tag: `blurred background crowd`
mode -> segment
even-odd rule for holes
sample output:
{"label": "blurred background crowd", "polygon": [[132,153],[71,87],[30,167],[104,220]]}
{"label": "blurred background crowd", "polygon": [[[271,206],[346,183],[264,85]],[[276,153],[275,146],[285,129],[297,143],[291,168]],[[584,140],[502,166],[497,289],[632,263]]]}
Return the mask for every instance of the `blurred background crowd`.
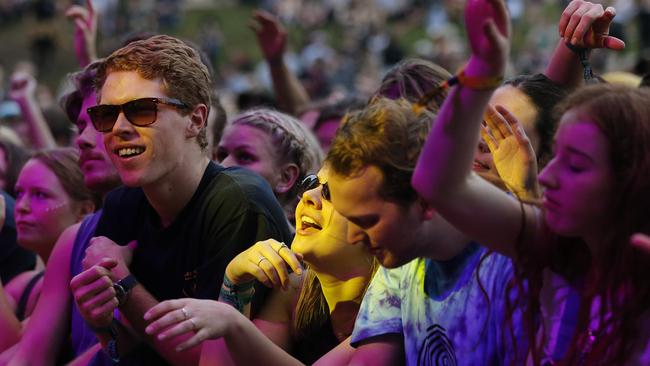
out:
{"label": "blurred background crowd", "polygon": [[[94,0],[95,8],[99,16],[97,54],[102,58],[118,47],[130,36],[142,32],[160,32],[182,37],[198,44],[210,59],[215,72],[217,90],[230,116],[253,104],[273,104],[271,79],[249,24],[253,9],[261,8],[277,15],[287,28],[289,35],[285,61],[291,71],[298,75],[312,100],[340,99],[352,94],[363,98],[376,89],[384,71],[406,56],[417,56],[431,60],[449,70],[456,70],[467,57],[462,14],[464,0],[423,1],[419,0],[242,0]],[[20,110],[8,95],[8,84],[12,74],[18,71],[31,73],[38,82],[35,94],[48,123],[60,142],[67,146],[69,124],[55,102],[64,89],[65,75],[79,67],[75,58],[73,44],[74,24],[65,18],[64,13],[73,4],[83,5],[84,1],[24,0],[0,0],[0,119],[3,124],[16,125],[20,120]],[[568,1],[532,0],[509,0],[508,4],[516,31],[514,35],[509,75],[541,72],[557,40],[557,19]],[[595,72],[601,75],[613,70],[629,72],[625,77],[647,73],[650,67],[650,0],[614,0],[602,4],[616,6],[617,14],[611,33],[627,42],[625,52],[593,52],[592,61]]]}

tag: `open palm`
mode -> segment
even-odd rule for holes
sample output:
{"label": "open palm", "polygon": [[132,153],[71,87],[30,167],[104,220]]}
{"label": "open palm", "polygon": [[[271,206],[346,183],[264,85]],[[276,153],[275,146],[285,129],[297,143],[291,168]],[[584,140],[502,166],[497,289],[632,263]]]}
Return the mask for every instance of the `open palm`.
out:
{"label": "open palm", "polygon": [[534,198],[538,196],[537,177],[537,167],[535,154],[530,141],[514,116],[503,107],[494,108],[489,106],[485,118],[485,124],[482,128],[481,133],[491,151],[496,169],[500,177],[511,191],[522,198]]}

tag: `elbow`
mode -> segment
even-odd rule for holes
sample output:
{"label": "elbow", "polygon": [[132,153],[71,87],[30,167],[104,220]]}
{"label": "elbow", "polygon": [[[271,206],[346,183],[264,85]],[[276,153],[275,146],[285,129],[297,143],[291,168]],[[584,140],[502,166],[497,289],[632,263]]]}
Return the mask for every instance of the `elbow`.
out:
{"label": "elbow", "polygon": [[426,203],[432,204],[439,199],[439,193],[440,191],[431,176],[426,170],[422,169],[417,166],[412,176],[411,180],[411,184],[414,189],[420,198],[422,198]]}

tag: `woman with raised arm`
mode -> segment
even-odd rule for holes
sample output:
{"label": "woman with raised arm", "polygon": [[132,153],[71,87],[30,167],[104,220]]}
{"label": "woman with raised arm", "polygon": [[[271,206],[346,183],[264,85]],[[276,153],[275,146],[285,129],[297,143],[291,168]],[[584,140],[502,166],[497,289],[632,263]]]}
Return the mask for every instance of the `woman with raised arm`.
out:
{"label": "woman with raised arm", "polygon": [[[334,210],[329,200],[326,169],[321,169],[318,175],[307,176],[302,185],[302,198],[296,210],[296,235],[291,248],[274,240],[259,242],[235,258],[227,267],[219,302],[190,299],[168,300],[149,310],[145,317],[152,321],[146,331],[164,338],[190,332],[196,333],[182,347],[192,347],[207,339],[225,337],[221,340],[205,342],[203,346],[202,363],[211,365],[229,355],[236,364],[250,364],[257,359],[270,364],[311,364],[336,347],[343,355],[352,350],[347,339],[351,333],[361,300],[376,268],[376,263],[365,247],[358,245],[349,245],[346,238],[348,222]],[[248,315],[252,294],[252,283],[255,279],[275,289],[267,302],[251,322],[241,312]],[[306,268],[302,268],[298,259],[304,260]]]}
{"label": "woman with raised arm", "polygon": [[[647,211],[650,201],[650,91],[605,85],[589,86],[578,90],[558,107],[562,116],[555,138],[555,155],[540,175],[539,180],[544,189],[542,207],[521,202],[480,179],[470,169],[484,110],[498,80],[503,76],[509,47],[509,22],[504,2],[499,0],[470,0],[465,14],[472,54],[458,85],[450,91],[425,145],[412,180],[415,189],[454,225],[488,247],[513,257],[521,275],[517,280],[520,289],[527,291],[526,325],[529,339],[529,362],[533,364],[600,365],[637,365],[650,363],[650,312],[649,255],[629,244],[630,236],[636,232],[650,233]],[[496,110],[505,117],[504,133],[516,136],[522,135],[522,126],[506,111],[497,105]],[[605,34],[591,34],[598,44],[611,42]],[[612,11],[605,11],[601,16],[610,17]],[[488,108],[488,114],[494,114],[494,109]]]}

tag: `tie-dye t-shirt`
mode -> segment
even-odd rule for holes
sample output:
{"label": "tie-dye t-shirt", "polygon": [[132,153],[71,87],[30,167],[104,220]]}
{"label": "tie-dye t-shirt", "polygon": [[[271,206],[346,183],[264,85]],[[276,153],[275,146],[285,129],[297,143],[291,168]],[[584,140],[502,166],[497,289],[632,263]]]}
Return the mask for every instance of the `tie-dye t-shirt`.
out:
{"label": "tie-dye t-shirt", "polygon": [[[351,341],[353,346],[364,340],[375,336],[394,333],[403,335],[407,365],[509,365],[514,355],[510,340],[511,335],[516,336],[518,349],[526,350],[520,328],[504,327],[505,307],[505,293],[513,272],[511,260],[494,252],[481,261],[487,250],[475,243],[471,243],[460,255],[448,261],[435,261],[423,258],[419,258],[398,268],[391,269],[381,268],[374,277],[363,300],[355,325]],[[478,283],[475,272],[480,262]],[[521,324],[514,319],[507,324]]]}

